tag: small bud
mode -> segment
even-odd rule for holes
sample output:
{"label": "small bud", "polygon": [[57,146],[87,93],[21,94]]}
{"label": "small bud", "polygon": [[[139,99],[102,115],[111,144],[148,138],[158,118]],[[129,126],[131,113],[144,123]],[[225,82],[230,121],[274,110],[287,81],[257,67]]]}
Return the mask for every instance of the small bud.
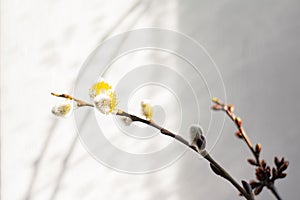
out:
{"label": "small bud", "polygon": [[277,167],[279,167],[279,160],[277,156],[274,157],[274,162]]}
{"label": "small bud", "polygon": [[222,172],[214,165],[210,163],[210,166],[212,170],[215,174],[220,176],[223,177],[222,174]]}
{"label": "small bud", "polygon": [[73,106],[73,102],[71,101],[67,101],[62,103],[61,103],[57,105],[52,108],[52,113],[57,116],[60,117],[69,117],[71,115],[74,108]]}
{"label": "small bud", "polygon": [[211,101],[217,104],[221,103],[220,102],[220,100],[218,98],[214,97],[210,100],[213,100]]}
{"label": "small bud", "polygon": [[206,140],[204,136],[202,135],[200,135],[200,137],[197,141],[197,145],[199,149],[200,150],[204,150],[206,146]]}
{"label": "small bud", "polygon": [[272,171],[272,176],[274,180],[278,175],[278,172],[277,171],[273,166]]}
{"label": "small bud", "polygon": [[260,153],[262,148],[261,145],[262,144],[256,144],[255,149],[255,151],[258,155]]}
{"label": "small bud", "polygon": [[200,137],[198,136],[203,134],[203,130],[201,126],[196,124],[194,124],[190,126],[189,133],[189,137],[191,138],[189,138],[192,143],[196,137]]}
{"label": "small bud", "polygon": [[247,181],[242,180],[242,184],[247,193],[249,194],[252,192],[251,185],[250,187],[249,183],[245,182]]}
{"label": "small bud", "polygon": [[266,168],[266,173],[267,177],[270,177],[271,175],[271,170],[269,166]]}
{"label": "small bud", "polygon": [[283,156],[280,162],[280,164],[281,166],[284,162],[284,158]]}
{"label": "small bud", "polygon": [[288,175],[286,173],[282,173],[278,175],[278,178],[282,178],[281,179],[286,177]]}
{"label": "small bud", "polygon": [[255,196],[256,195],[260,194],[263,189],[263,187],[265,186],[261,185],[257,187],[256,187],[254,191]]}
{"label": "small bud", "polygon": [[278,170],[279,172],[283,172],[284,171],[288,168],[289,162],[287,161],[285,161],[284,164],[282,164]]}
{"label": "small bud", "polygon": [[243,137],[241,132],[239,131],[238,130],[235,134],[238,138],[242,139]]}
{"label": "small bud", "polygon": [[256,177],[256,179],[260,181],[264,181],[265,180],[264,171],[260,166],[259,168],[257,168],[255,173]]}
{"label": "small bud", "polygon": [[222,106],[218,104],[215,105],[211,107],[213,108],[211,109],[216,110],[221,110],[222,108]]}
{"label": "small bud", "polygon": [[260,185],[260,183],[253,180],[251,180],[249,184],[250,184],[251,188],[253,189]]}
{"label": "small bud", "polygon": [[197,147],[199,151],[204,150],[206,146],[206,140],[204,136],[203,135],[203,131],[201,126],[197,125],[191,125],[189,133],[191,144],[191,146],[195,146]]}
{"label": "small bud", "polygon": [[232,112],[234,111],[234,106],[230,104],[229,106],[228,104],[228,109],[231,113]]}
{"label": "small bud", "polygon": [[251,159],[246,160],[252,165],[256,165],[256,161],[255,160],[250,158]]}
{"label": "small bud", "polygon": [[147,99],[145,99],[141,102],[141,106],[142,112],[145,117],[150,120],[151,118],[152,120],[153,110],[151,105],[151,101]]}
{"label": "small bud", "polygon": [[261,162],[262,167],[265,168],[266,166],[266,162],[267,161],[263,160]]}
{"label": "small bud", "polygon": [[123,123],[127,126],[130,126],[132,122],[132,119],[128,117],[123,117],[122,119]]}
{"label": "small bud", "polygon": [[238,126],[241,126],[242,125],[242,121],[238,116],[237,118],[236,116],[235,121]]}

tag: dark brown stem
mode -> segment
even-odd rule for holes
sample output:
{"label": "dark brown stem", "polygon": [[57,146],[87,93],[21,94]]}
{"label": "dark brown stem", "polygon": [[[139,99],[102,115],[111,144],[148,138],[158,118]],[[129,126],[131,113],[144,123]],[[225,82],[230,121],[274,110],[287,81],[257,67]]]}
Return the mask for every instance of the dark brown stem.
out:
{"label": "dark brown stem", "polygon": [[276,187],[275,187],[274,183],[271,184],[267,186],[268,190],[269,188],[273,194],[277,199],[278,200],[282,200],[282,199],[277,191]]}
{"label": "dark brown stem", "polygon": [[171,132],[155,123],[153,120],[149,120],[145,119],[139,117],[128,113],[121,110],[118,110],[116,114],[116,115],[123,116],[130,118],[133,122],[137,121],[148,125],[153,127],[157,129],[163,134],[174,138],[180,142],[188,146],[189,146],[188,142],[183,138],[182,137]]}
{"label": "dark brown stem", "polygon": [[147,124],[159,130],[163,134],[171,137],[174,138],[185,145],[186,145],[194,150],[195,150],[201,155],[210,163],[216,167],[220,173],[220,177],[221,176],[227,180],[248,200],[254,200],[254,198],[243,189],[226,170],[219,165],[209,154],[207,151],[203,150],[204,151],[199,151],[195,149],[191,146],[189,144],[185,139],[178,135],[173,133],[166,129],[158,125],[152,120],[147,120],[128,113],[121,110],[118,110],[117,115],[128,117],[133,121],[139,121],[139,122]]}
{"label": "dark brown stem", "polygon": [[203,157],[216,167],[219,171],[221,176],[230,182],[245,198],[249,200],[254,200],[254,199],[253,195],[249,194],[233,179],[231,175],[216,162],[205,150],[204,151],[200,153]]}

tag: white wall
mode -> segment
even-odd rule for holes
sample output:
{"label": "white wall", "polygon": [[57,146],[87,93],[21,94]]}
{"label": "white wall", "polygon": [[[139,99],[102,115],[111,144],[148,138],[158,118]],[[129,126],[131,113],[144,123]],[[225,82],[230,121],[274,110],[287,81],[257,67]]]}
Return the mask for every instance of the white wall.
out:
{"label": "white wall", "polygon": [[[299,176],[298,146],[299,136],[297,123],[300,119],[298,65],[300,60],[299,17],[299,1],[198,1],[194,0],[184,1],[92,1],[75,0],[71,1],[1,0],[1,115],[1,191],[2,199],[150,199],[238,199],[237,192],[227,182],[212,174],[206,162],[197,159],[194,153],[189,152],[171,166],[155,173],[140,175],[123,174],[110,169],[95,161],[86,151],[77,139],[75,126],[72,119],[57,120],[50,112],[52,106],[58,100],[50,96],[50,91],[71,93],[81,65],[98,43],[107,38],[121,32],[138,28],[151,27],[160,27],[185,33],[195,39],[205,47],[219,66],[226,88],[228,101],[236,106],[236,111],[244,120],[246,129],[251,139],[263,145],[263,155],[270,163],[274,155],[285,156],[290,162],[287,179],[278,182],[278,188],[284,199],[295,199],[297,195],[296,187]],[[227,119],[222,136],[211,153],[227,169],[238,179],[250,180],[254,177],[252,168],[245,163],[249,153],[245,146],[234,137],[235,128]],[[264,191],[258,199],[273,199],[268,191]]]}

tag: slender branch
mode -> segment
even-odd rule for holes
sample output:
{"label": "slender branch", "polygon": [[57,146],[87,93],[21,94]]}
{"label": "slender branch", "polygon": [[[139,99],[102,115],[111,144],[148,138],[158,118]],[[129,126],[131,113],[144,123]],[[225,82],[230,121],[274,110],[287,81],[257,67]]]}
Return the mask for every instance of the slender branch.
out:
{"label": "slender branch", "polygon": [[197,152],[202,156],[210,163],[215,167],[216,167],[218,171],[220,176],[221,176],[233,184],[233,185],[245,198],[249,200],[253,200],[255,198],[251,198],[251,197],[230,175],[230,174],[215,161],[206,150],[199,151],[198,149],[193,148],[193,146],[190,146],[187,140],[176,134],[175,134],[168,130],[158,125],[152,120],[147,120],[120,110],[118,110],[117,115],[128,117],[133,121],[138,121],[144,123],[157,129],[163,134],[171,137],[177,140],[187,146],[191,148]]}
{"label": "slender branch", "polygon": [[277,190],[274,184],[271,184],[267,186],[268,188],[269,189],[270,189],[273,194],[278,200],[282,200],[282,199],[277,191]]}
{"label": "slender branch", "polygon": [[205,150],[201,155],[212,164],[220,171],[220,176],[221,176],[230,182],[245,198],[249,200],[254,200],[254,197],[250,194],[245,191],[245,189],[240,186],[227,171],[218,164]]}
{"label": "slender branch", "polygon": [[213,102],[217,104],[211,108],[215,109],[213,110],[221,110],[225,112],[234,123],[236,126],[238,130],[237,134],[240,134],[237,136],[239,136],[244,140],[251,152],[255,158],[257,163],[259,163],[259,159],[258,155],[255,151],[251,142],[243,127],[242,126],[242,120],[233,113],[234,109],[233,105],[227,105],[223,103],[219,100],[215,98],[213,98]]}
{"label": "slender branch", "polygon": [[180,136],[175,134],[164,128],[155,123],[153,120],[149,120],[141,118],[137,116],[130,114],[119,109],[116,114],[117,115],[126,117],[130,118],[133,122],[138,121],[153,127],[157,129],[163,134],[174,138],[180,142],[188,146],[189,146],[189,144],[185,139]]}
{"label": "slender branch", "polygon": [[[256,172],[257,179],[260,181],[260,186],[259,186],[252,181],[254,183],[254,187],[252,187],[257,189],[253,192],[257,195],[259,194],[264,186],[267,186],[278,200],[281,200],[281,198],[275,187],[274,182],[278,175],[278,170],[273,169],[276,171],[274,175],[274,171],[273,173],[273,178],[270,179],[271,174],[270,171],[270,167],[266,165],[266,163],[264,160],[260,161],[261,144],[256,144],[255,149],[253,146],[242,125],[242,120],[233,113],[234,109],[233,105],[228,105],[224,103],[223,103],[218,99],[213,97],[212,101],[216,104],[211,109],[224,111],[234,123],[239,131],[236,134],[238,137],[244,140],[254,157],[255,161],[251,159],[247,160],[251,165],[255,165],[257,167]],[[283,171],[287,168],[288,164],[288,162],[283,160],[282,159],[281,164],[282,165],[286,165],[286,168],[281,171]],[[281,168],[279,167],[277,166],[277,168]],[[258,189],[259,187],[260,189],[259,191]]]}
{"label": "slender branch", "polygon": [[[216,173],[230,182],[247,200],[254,200],[253,196],[247,192],[244,188],[239,185],[229,173],[214,160],[206,150],[200,150],[196,148],[193,146],[189,145],[189,142],[182,137],[178,135],[173,133],[157,124],[152,120],[145,119],[128,113],[119,109],[118,111],[117,109],[116,115],[130,118],[133,122],[140,122],[148,125],[153,127],[157,129],[163,134],[167,136],[171,137],[182,143],[190,148],[194,150],[202,156],[210,163],[213,170]],[[59,94],[51,93],[52,95],[68,99],[73,100],[79,104],[78,106],[85,106],[94,107],[94,105],[81,100],[75,98],[70,95],[64,94]]]}
{"label": "slender branch", "polygon": [[64,98],[70,100],[72,100],[76,102],[78,107],[83,107],[85,106],[94,107],[94,105],[86,102],[82,100],[77,99],[70,95],[66,94],[57,94],[52,92],[51,95],[58,97]]}

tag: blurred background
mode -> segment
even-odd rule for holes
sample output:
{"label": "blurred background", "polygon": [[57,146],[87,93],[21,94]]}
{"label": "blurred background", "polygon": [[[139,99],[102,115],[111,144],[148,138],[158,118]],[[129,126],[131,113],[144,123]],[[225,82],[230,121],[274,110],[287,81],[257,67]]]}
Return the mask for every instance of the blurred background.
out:
{"label": "blurred background", "polygon": [[[50,92],[72,93],[79,71],[89,55],[101,41],[123,32],[140,28],[155,27],[177,31],[186,34],[204,46],[218,66],[226,88],[227,101],[235,105],[237,114],[243,119],[246,130],[253,143],[260,142],[263,147],[262,157],[272,164],[274,155],[285,156],[290,162],[287,178],[276,183],[279,191],[283,199],[296,199],[300,164],[298,160],[299,138],[298,123],[300,119],[300,92],[299,87],[300,36],[300,2],[296,0],[279,1],[275,0],[247,1],[226,0],[222,1],[174,0],[130,0],[126,1],[80,0],[25,0],[1,0],[1,7],[1,198],[7,200],[114,199],[171,199],[239,199],[237,191],[226,181],[213,174],[209,168],[208,163],[198,158],[194,152],[187,151],[183,156],[171,165],[153,173],[136,175],[115,171],[97,162],[86,150],[78,139],[73,118],[57,119],[51,113],[51,108],[59,100],[50,96]],[[238,180],[247,180],[254,179],[254,169],[245,162],[250,156],[249,151],[243,143],[234,137],[235,127],[227,117],[219,141],[211,151],[211,155],[217,160]],[[256,199],[275,199],[268,190],[264,190]],[[223,113],[216,114],[223,118]]]}

